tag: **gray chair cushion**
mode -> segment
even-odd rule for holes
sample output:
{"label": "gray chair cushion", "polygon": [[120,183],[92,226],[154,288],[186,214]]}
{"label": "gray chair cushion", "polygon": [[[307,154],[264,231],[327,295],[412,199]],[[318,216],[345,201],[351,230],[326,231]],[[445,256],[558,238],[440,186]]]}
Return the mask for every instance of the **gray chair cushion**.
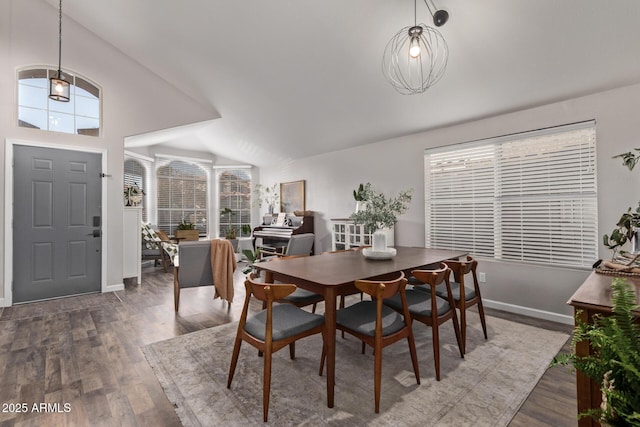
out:
{"label": "gray chair cushion", "polygon": [[[456,301],[460,301],[460,284],[456,282],[450,282],[453,299]],[[475,297],[475,290],[472,285],[465,283],[465,300],[469,300]],[[446,286],[443,282],[443,284],[436,286],[436,294],[443,298],[447,298],[447,293]]]}
{"label": "gray chair cushion", "polygon": [[297,288],[294,292],[290,294],[284,299],[292,302],[299,303],[313,303],[311,302],[322,300],[323,296],[301,288]]}
{"label": "gray chair cushion", "polygon": [[[423,291],[407,290],[406,295],[409,312],[416,315],[430,317],[431,315],[431,295]],[[444,299],[437,297],[436,298],[437,315],[440,316],[450,311],[450,304]],[[395,295],[391,298],[383,300],[383,303],[397,310],[402,310],[402,307],[400,295]]]}
{"label": "gray chair cushion", "polygon": [[[338,310],[336,314],[336,318],[337,324],[341,325],[364,335],[375,336],[376,312],[376,303],[373,301],[362,301],[346,308]],[[404,317],[392,309],[383,305],[382,310],[382,335],[385,336],[395,333],[405,327]]]}
{"label": "gray chair cushion", "polygon": [[[323,315],[310,313],[292,305],[287,304],[273,305],[273,326],[272,339],[275,341],[287,338],[316,327],[324,323],[325,320]],[[265,309],[247,319],[245,327],[245,331],[254,337],[261,340],[265,340],[267,310]]]}
{"label": "gray chair cushion", "polygon": [[288,243],[285,254],[286,256],[302,255],[306,256],[310,254],[314,241],[314,233],[303,233],[305,234],[292,235]]}

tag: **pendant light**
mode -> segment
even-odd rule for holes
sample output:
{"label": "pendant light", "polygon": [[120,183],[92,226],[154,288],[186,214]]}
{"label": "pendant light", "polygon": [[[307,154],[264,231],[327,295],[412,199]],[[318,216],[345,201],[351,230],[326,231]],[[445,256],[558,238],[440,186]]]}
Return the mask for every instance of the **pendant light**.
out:
{"label": "pendant light", "polygon": [[[423,24],[417,24],[417,0],[414,0],[414,25],[402,28],[388,43],[383,56],[382,71],[388,81],[399,93],[407,95],[423,93],[430,87],[437,83],[443,75],[448,61],[448,47],[441,33],[434,28]],[[424,0],[433,20],[435,26],[440,27],[448,21],[449,16],[448,12],[430,6],[428,0]]]}
{"label": "pendant light", "polygon": [[61,58],[62,38],[61,34],[62,30],[62,0],[60,0],[59,3],[59,53],[59,57],[57,75],[50,78],[50,87],[49,98],[56,101],[65,102],[69,102],[70,98],[70,83],[65,80],[61,70]]}

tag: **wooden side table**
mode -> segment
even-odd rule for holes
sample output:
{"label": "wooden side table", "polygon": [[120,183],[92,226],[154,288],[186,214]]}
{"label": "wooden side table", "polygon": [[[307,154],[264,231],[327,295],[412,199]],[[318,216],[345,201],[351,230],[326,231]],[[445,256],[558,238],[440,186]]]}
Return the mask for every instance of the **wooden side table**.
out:
{"label": "wooden side table", "polygon": [[[592,323],[594,315],[598,314],[605,315],[610,315],[612,311],[612,291],[610,286],[614,276],[600,274],[592,272],[567,303],[574,307],[574,313],[579,316],[581,322]],[[600,384],[577,370],[576,375],[578,413],[584,412],[591,408],[600,408],[601,400]],[[576,344],[576,355],[585,356],[592,354],[592,350],[588,342],[584,341]],[[583,427],[600,426],[598,422],[589,417],[580,418],[578,425]],[[640,278],[623,277],[635,286],[636,296],[640,305]],[[634,314],[640,317],[640,309],[635,309]]]}

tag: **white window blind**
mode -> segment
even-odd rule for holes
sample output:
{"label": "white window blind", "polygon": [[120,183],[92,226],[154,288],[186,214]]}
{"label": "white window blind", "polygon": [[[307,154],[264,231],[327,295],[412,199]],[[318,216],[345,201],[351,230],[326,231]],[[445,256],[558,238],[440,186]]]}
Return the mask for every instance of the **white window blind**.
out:
{"label": "white window blind", "polygon": [[180,222],[184,221],[193,223],[202,235],[207,234],[207,206],[208,180],[207,165],[180,160],[175,160],[164,158],[156,158],[157,202],[157,213],[158,227],[172,235]]}
{"label": "white window blind", "polygon": [[[246,225],[251,226],[251,171],[248,169],[231,169],[220,172],[218,178],[219,192],[219,203],[221,214],[219,232],[219,236],[225,237],[230,229],[236,229],[236,236],[249,236],[250,232],[245,234],[242,229]],[[225,208],[232,209],[231,216],[222,213]]]}
{"label": "white window blind", "polygon": [[595,122],[580,123],[425,151],[425,204],[426,246],[466,250],[479,257],[571,267],[590,267],[597,258],[597,234],[596,149]]}
{"label": "white window blind", "polygon": [[142,218],[144,222],[148,222],[148,204],[149,186],[150,178],[149,178],[151,163],[143,160],[129,157],[125,155],[124,170],[124,185],[136,185],[145,191],[145,195],[143,196],[141,204],[142,208]]}

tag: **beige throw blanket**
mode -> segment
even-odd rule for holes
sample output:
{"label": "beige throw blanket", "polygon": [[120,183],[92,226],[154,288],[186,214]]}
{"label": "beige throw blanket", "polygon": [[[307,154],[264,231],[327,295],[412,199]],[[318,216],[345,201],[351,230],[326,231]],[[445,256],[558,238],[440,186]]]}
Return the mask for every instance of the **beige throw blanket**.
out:
{"label": "beige throw blanket", "polygon": [[236,268],[236,261],[235,256],[231,242],[226,239],[211,240],[211,266],[213,274],[213,281],[215,290],[214,299],[219,297],[227,301],[231,304],[233,300],[234,290],[233,274]]}

